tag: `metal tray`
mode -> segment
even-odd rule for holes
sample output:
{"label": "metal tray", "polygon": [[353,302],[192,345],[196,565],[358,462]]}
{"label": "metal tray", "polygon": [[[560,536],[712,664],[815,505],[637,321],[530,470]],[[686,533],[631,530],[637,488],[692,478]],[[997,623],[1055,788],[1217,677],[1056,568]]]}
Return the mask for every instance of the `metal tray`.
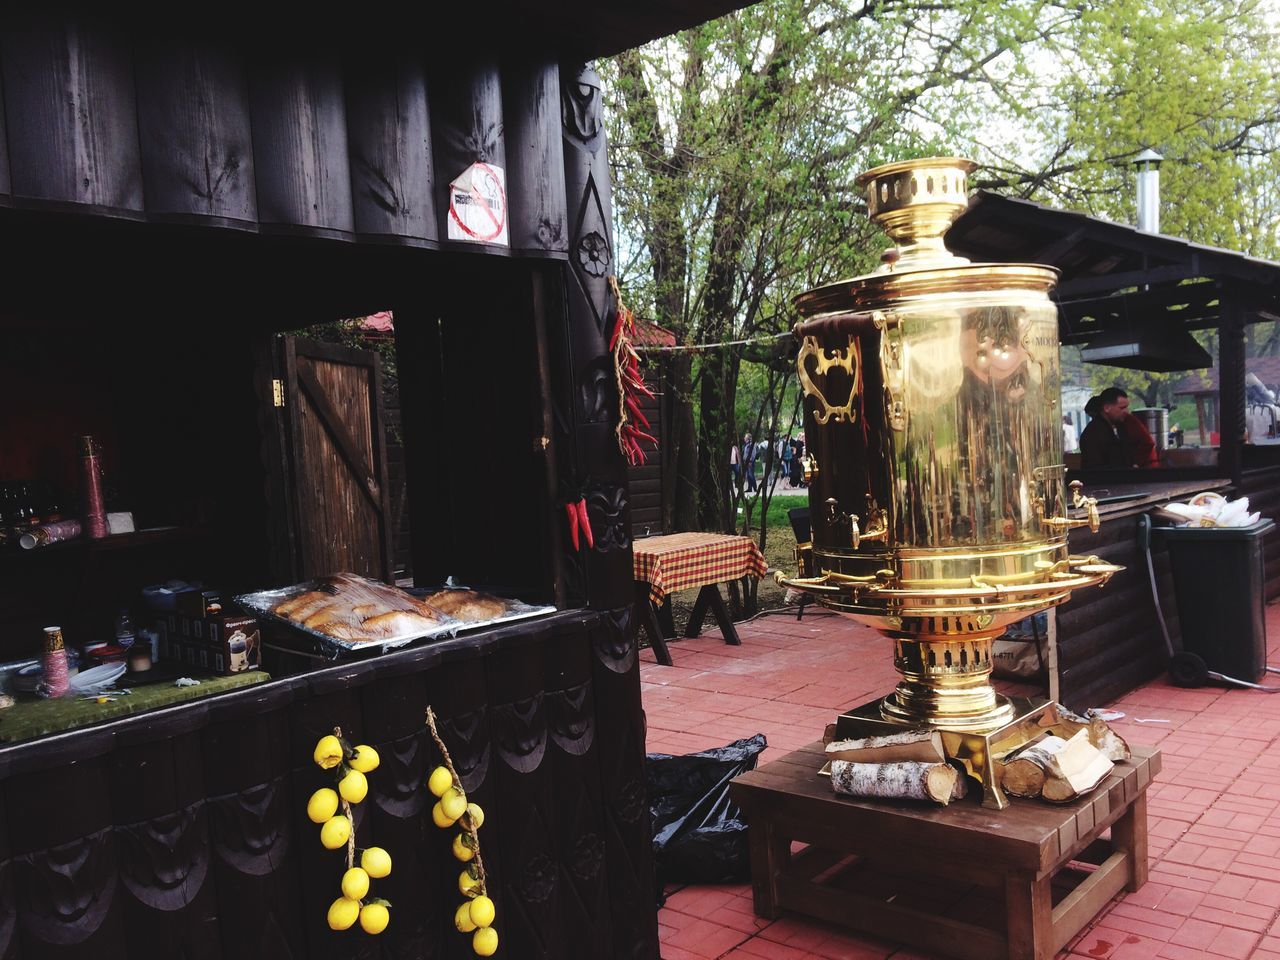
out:
{"label": "metal tray", "polygon": [[[319,581],[310,581],[282,588],[240,595],[233,598],[234,602],[258,616],[289,627],[298,632],[307,635],[336,650],[355,651],[379,650],[383,652],[404,646],[415,641],[455,636],[462,633],[557,612],[555,606],[535,606],[516,601],[507,601],[513,605],[509,612],[497,618],[479,621],[465,621],[440,613],[444,620],[440,626],[424,631],[412,632],[388,639],[369,641],[354,641],[336,638],[304,626],[298,622],[272,612],[273,608],[284,600],[318,587]],[[420,600],[416,591],[404,591]],[[446,585],[446,589],[466,589]]]}

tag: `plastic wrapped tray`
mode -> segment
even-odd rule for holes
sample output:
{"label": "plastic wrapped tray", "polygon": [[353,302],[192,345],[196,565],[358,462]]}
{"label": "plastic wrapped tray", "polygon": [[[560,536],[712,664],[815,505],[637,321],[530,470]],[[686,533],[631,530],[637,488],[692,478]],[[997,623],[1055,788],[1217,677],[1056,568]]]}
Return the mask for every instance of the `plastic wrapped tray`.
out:
{"label": "plastic wrapped tray", "polygon": [[234,597],[236,603],[262,617],[280,623],[318,639],[329,646],[345,650],[391,649],[405,645],[415,640],[453,634],[462,625],[457,619],[434,610],[428,615],[437,622],[433,625],[416,624],[381,636],[363,638],[342,637],[317,626],[309,626],[276,610],[287,601],[301,599],[304,595],[329,593],[348,602],[348,608],[354,608],[362,600],[373,600],[377,610],[386,613],[418,614],[422,601],[397,588],[352,574],[337,574],[284,588],[257,592]]}
{"label": "plastic wrapped tray", "polygon": [[434,595],[455,591],[461,594],[471,593],[484,601],[495,601],[503,605],[504,611],[494,616],[476,617],[460,616],[448,610],[442,611],[458,620],[457,632],[464,632],[541,616],[556,612],[556,607],[552,605],[532,605],[520,601],[497,597],[452,584],[447,584],[438,590],[415,590],[412,595],[422,594],[421,598],[430,604]]}
{"label": "plastic wrapped tray", "polygon": [[449,583],[440,591],[416,591],[412,594],[394,587],[351,574],[340,574],[287,587],[237,596],[235,602],[263,618],[286,625],[332,648],[351,651],[388,650],[419,640],[435,638],[539,616],[555,612],[555,606],[536,606],[483,594],[473,594],[479,601],[500,603],[503,609],[497,615],[478,618],[453,616],[426,603],[440,623],[433,627],[409,629],[391,636],[366,639],[351,639],[333,635],[276,612],[276,608],[286,601],[298,598],[307,593],[332,591],[334,582],[339,580],[352,589],[382,597],[398,609],[407,611],[411,605],[423,604],[427,598],[423,595],[465,589]]}

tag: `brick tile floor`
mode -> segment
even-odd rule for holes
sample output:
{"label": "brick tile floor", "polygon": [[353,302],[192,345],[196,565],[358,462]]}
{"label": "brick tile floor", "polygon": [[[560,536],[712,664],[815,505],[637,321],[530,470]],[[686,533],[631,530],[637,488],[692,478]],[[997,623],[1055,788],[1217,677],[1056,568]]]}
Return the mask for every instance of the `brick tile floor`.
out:
{"label": "brick tile floor", "polygon": [[[1242,689],[1173,687],[1162,678],[1127,694],[1111,706],[1127,715],[1114,726],[1130,743],[1160,746],[1165,768],[1149,791],[1151,881],[1138,893],[1121,895],[1059,956],[1068,960],[1232,958],[1280,959],[1280,698]],[[739,627],[741,647],[725,646],[717,632],[672,644],[673,667],[658,666],[649,651],[642,652],[641,680],[650,752],[688,753],[763,732],[769,741],[762,763],[818,739],[837,713],[890,691],[896,682],[886,641],[871,630],[811,607],[800,622],[785,614],[767,615]],[[659,917],[663,960],[926,960],[930,955],[791,915],[772,922],[754,916],[749,885],[671,887]],[[1266,611],[1273,663],[1280,664],[1280,605]]]}

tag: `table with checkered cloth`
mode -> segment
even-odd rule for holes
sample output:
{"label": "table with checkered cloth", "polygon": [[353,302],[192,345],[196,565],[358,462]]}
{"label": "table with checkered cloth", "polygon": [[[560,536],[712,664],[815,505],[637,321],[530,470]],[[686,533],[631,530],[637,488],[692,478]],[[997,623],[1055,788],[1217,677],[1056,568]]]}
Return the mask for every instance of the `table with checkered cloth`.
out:
{"label": "table with checkered cloth", "polygon": [[712,533],[689,532],[640,539],[633,542],[633,567],[635,579],[649,584],[649,597],[656,604],[662,604],[666,595],[677,591],[740,579],[745,576],[763,577],[767,570],[767,563],[756,543],[748,537]]}

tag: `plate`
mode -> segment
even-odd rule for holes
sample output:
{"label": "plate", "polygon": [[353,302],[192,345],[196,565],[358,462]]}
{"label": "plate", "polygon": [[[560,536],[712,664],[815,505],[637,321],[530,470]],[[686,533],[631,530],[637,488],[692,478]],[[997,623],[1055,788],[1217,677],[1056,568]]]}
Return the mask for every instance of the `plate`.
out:
{"label": "plate", "polygon": [[81,672],[70,679],[70,689],[72,693],[81,694],[96,693],[112,685],[126,672],[127,666],[123,663],[107,663]]}

